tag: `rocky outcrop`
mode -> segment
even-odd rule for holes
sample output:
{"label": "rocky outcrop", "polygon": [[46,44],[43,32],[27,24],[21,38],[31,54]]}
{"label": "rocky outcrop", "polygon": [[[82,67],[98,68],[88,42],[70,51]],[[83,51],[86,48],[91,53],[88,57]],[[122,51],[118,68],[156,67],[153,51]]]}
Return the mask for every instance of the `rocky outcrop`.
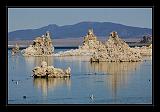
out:
{"label": "rocky outcrop", "polygon": [[97,38],[93,32],[93,30],[91,29],[89,29],[87,34],[84,38],[83,43],[78,49],[72,49],[67,51],[61,52],[57,52],[59,53],[54,54],[54,56],[91,56],[91,57],[90,61],[93,62],[105,61],[112,62],[132,62],[141,61],[142,59],[141,55],[143,55],[145,51],[145,49],[141,49],[130,48],[128,44],[123,41],[118,35],[117,32],[113,32],[111,33],[109,38],[104,44],[101,42],[97,40]]}
{"label": "rocky outcrop", "polygon": [[33,39],[33,44],[29,46],[29,47],[23,50],[22,49],[22,54],[25,56],[42,56],[46,55],[44,56],[49,56],[53,55],[54,48],[53,47],[51,37],[49,32],[46,32],[46,34],[41,36],[42,37],[37,37],[34,41]]}
{"label": "rocky outcrop", "polygon": [[141,56],[139,50],[136,50],[129,47],[128,44],[127,44],[120,38],[119,37],[117,33],[118,32],[112,32],[109,37],[109,38],[105,43],[104,45],[100,45],[98,49],[94,53],[91,58],[90,61],[93,62],[107,61],[108,62],[134,62],[143,60],[141,58]]}
{"label": "rocky outcrop", "polygon": [[15,47],[12,48],[12,55],[14,55],[19,52],[19,47],[17,43],[15,46]]}
{"label": "rocky outcrop", "polygon": [[56,56],[91,56],[99,46],[99,45],[103,44],[101,42],[97,40],[97,38],[94,33],[93,30],[94,29],[89,29],[87,34],[88,35],[84,36],[83,44],[81,46],[80,45],[78,49],[74,49],[74,50],[72,49],[68,51],[63,52],[59,52],[53,55]]}
{"label": "rocky outcrop", "polygon": [[44,61],[42,62],[40,68],[39,66],[34,68],[32,71],[33,71],[33,77],[48,77],[59,78],[70,77],[71,75],[71,68],[69,67],[65,70],[59,69],[61,68],[56,68],[52,66],[47,66],[47,63]]}
{"label": "rocky outcrop", "polygon": [[97,38],[94,33],[93,30],[94,29],[89,29],[87,34],[88,35],[84,36],[84,38],[82,46],[78,47],[81,49],[89,50],[93,50],[97,49],[101,42],[97,40]]}

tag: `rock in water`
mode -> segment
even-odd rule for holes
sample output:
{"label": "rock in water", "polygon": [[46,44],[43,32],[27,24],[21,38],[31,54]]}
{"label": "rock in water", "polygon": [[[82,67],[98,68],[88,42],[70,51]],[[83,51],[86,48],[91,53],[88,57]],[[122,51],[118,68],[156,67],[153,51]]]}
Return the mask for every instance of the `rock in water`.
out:
{"label": "rock in water", "polygon": [[23,99],[26,99],[28,97],[24,96],[23,95]]}
{"label": "rock in water", "polygon": [[121,39],[119,37],[117,33],[118,32],[112,32],[109,37],[108,41],[105,42],[105,45],[99,45],[99,49],[98,47],[97,49],[92,56],[90,60],[92,62],[108,61],[109,62],[132,62],[141,61],[141,56],[139,51],[134,49],[130,48],[127,43],[126,43]]}
{"label": "rock in water", "polygon": [[17,43],[16,44],[14,48],[12,48],[12,55],[14,55],[14,54],[19,52],[19,47]]}
{"label": "rock in water", "polygon": [[71,75],[71,68],[69,67],[65,70],[63,70],[59,68],[55,68],[52,66],[47,66],[47,63],[44,61],[42,62],[40,67],[36,67],[32,70],[33,72],[33,76],[36,77],[48,77],[59,78],[70,77]]}
{"label": "rock in water", "polygon": [[60,52],[53,55],[55,56],[91,56],[99,46],[99,45],[103,44],[101,42],[97,40],[97,38],[93,32],[93,29],[89,29],[87,34],[88,35],[84,36],[84,38],[82,46],[79,46],[79,48],[74,50],[73,49],[68,51]]}
{"label": "rock in water", "polygon": [[54,49],[53,46],[50,34],[49,32],[46,32],[46,34],[41,36],[42,37],[37,37],[34,41],[33,39],[33,44],[31,45],[27,48],[23,50],[22,49],[22,54],[25,56],[45,56],[43,55],[48,56],[52,56],[53,54]]}
{"label": "rock in water", "polygon": [[84,45],[80,46],[80,49],[96,49],[100,43],[101,42],[97,41],[97,38],[93,32],[93,29],[89,29],[87,35],[84,37],[83,44]]}

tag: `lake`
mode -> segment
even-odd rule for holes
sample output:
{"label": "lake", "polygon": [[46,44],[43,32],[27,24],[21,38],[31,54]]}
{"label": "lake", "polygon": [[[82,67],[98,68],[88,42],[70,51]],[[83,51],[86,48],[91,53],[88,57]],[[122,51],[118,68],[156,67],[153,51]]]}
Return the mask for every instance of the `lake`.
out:
{"label": "lake", "polygon": [[[8,50],[8,104],[152,104],[152,62],[151,57],[144,57],[144,61],[140,62],[110,62],[91,63],[87,61],[89,57],[74,56],[72,57],[23,57],[22,55],[18,54],[14,56],[11,56],[11,50]],[[70,65],[71,71],[71,78],[35,78],[31,77],[32,75],[32,70],[35,66],[39,66],[42,60],[44,60],[50,65],[60,68],[65,69]],[[55,52],[68,50],[70,49],[60,49],[56,48]]]}

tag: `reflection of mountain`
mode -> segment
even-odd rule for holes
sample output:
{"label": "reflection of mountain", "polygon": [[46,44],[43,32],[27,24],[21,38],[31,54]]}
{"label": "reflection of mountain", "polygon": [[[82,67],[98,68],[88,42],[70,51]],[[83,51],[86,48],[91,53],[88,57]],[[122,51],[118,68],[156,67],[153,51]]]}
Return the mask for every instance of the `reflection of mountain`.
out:
{"label": "reflection of mountain", "polygon": [[33,82],[35,87],[39,89],[41,89],[41,90],[43,94],[43,95],[47,96],[48,90],[54,89],[60,86],[65,86],[70,87],[71,83],[71,82],[70,78],[64,78],[66,79],[60,78],[34,78]]}
{"label": "reflection of mountain", "polygon": [[129,77],[131,76],[130,74],[131,72],[135,72],[140,64],[141,62],[114,62],[102,62],[98,63],[91,63],[91,65],[92,69],[93,69],[98,72],[101,72],[109,74],[109,75],[106,80],[108,86],[112,88],[113,97],[117,97],[116,96],[117,89],[122,87],[127,86],[127,85],[129,81]]}

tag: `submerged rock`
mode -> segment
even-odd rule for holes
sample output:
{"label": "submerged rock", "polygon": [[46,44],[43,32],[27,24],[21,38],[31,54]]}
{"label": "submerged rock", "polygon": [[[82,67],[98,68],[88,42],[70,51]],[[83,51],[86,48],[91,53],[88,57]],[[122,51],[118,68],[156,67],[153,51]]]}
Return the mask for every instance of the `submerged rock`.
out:
{"label": "submerged rock", "polygon": [[19,52],[19,47],[17,43],[15,46],[15,47],[12,48],[12,55],[13,55]]}
{"label": "submerged rock", "polygon": [[53,46],[50,34],[49,32],[46,32],[46,34],[41,36],[42,37],[37,37],[34,41],[33,39],[33,44],[31,45],[27,48],[23,50],[22,49],[22,54],[25,56],[45,56],[43,55],[48,56],[52,56],[53,54],[54,49]]}
{"label": "submerged rock", "polygon": [[92,62],[98,62],[102,61],[113,62],[133,62],[140,61],[142,60],[139,50],[136,50],[129,47],[127,43],[126,43],[120,38],[119,37],[117,33],[118,32],[112,32],[109,37],[109,38],[105,43],[104,45],[100,45],[98,49],[95,51],[90,60]]}
{"label": "submerged rock", "polygon": [[32,70],[33,72],[33,77],[50,77],[57,78],[70,77],[71,73],[71,69],[69,66],[67,69],[63,70],[59,68],[55,68],[52,66],[47,66],[47,63],[44,61],[42,62],[40,67],[36,67]]}

